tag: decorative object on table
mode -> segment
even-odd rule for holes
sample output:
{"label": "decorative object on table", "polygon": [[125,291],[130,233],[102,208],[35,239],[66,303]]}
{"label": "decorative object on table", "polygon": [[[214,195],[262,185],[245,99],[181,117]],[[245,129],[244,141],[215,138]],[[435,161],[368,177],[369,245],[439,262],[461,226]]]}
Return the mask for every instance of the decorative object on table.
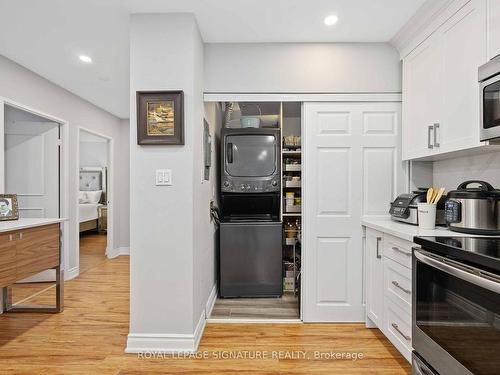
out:
{"label": "decorative object on table", "polygon": [[17,196],[16,194],[0,194],[0,221],[14,220],[18,220],[19,216]]}
{"label": "decorative object on table", "polygon": [[210,134],[210,130],[208,122],[204,118],[204,180],[208,181],[210,178],[211,156],[212,146],[212,138]]}
{"label": "decorative object on table", "polygon": [[137,92],[137,143],[140,145],[184,145],[184,128],[183,91],[158,91],[156,92]]}

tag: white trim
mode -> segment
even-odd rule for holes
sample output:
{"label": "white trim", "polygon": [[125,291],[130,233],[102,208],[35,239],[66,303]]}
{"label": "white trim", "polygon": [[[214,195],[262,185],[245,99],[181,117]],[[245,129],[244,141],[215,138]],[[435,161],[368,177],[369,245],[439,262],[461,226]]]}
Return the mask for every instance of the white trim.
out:
{"label": "white trim", "polygon": [[129,256],[130,254],[130,248],[128,247],[118,247],[120,248],[116,248],[110,251],[106,250],[106,254],[109,260],[117,257],[120,256]]}
{"label": "white trim", "polygon": [[288,102],[329,102],[333,101],[338,102],[402,102],[402,96],[400,92],[380,93],[212,93],[208,92],[204,94],[204,102],[211,102],[244,101]]}
{"label": "white trim", "polygon": [[207,323],[224,323],[224,324],[228,323],[243,324],[241,323],[250,324],[302,324],[303,322],[299,319],[259,319],[229,318],[210,318],[212,319],[207,319]]}
{"label": "white trim", "polygon": [[391,40],[390,44],[396,48],[400,53],[401,58],[405,57],[433,33],[450,17],[472,0],[432,0],[425,3],[417,12],[401,29]]}
{"label": "white trim", "polygon": [[64,275],[65,281],[67,281],[75,278],[79,276],[79,266],[76,266],[71,269],[67,270]]}
{"label": "white trim", "polygon": [[209,319],[212,313],[217,297],[218,292],[217,285],[218,284],[214,284],[207,301],[206,303],[205,314],[206,319]]}
{"label": "white trim", "polygon": [[206,323],[205,314],[205,310],[203,310],[193,334],[141,334],[129,333],[128,335],[125,353],[143,353],[147,352],[162,353],[171,353],[188,352],[193,353],[197,351]]}
{"label": "white trim", "polygon": [[[76,192],[80,191],[79,190],[80,158],[80,136],[82,131],[89,133],[102,138],[106,140],[108,157],[106,188],[106,203],[108,212],[107,219],[107,245],[105,253],[108,258],[110,259],[120,255],[127,255],[121,253],[121,248],[114,249],[114,233],[115,226],[113,213],[114,213],[113,207],[115,198],[114,163],[114,141],[113,137],[106,135],[78,125],[76,140],[76,159],[77,167],[75,172],[76,174]],[[76,220],[76,231],[77,235],[74,241],[75,256],[78,267],[80,262],[80,251],[79,220]],[[78,219],[79,205],[77,198],[74,203]],[[112,252],[108,249],[113,249]]]}
{"label": "white trim", "polygon": [[[62,261],[62,266],[64,270],[69,270],[69,243],[71,219],[69,215],[69,163],[69,122],[60,118],[47,114],[4,97],[0,97],[0,188],[0,192],[5,192],[5,178],[4,135],[5,131],[4,118],[4,109],[5,105],[25,111],[59,124],[61,145],[61,153],[59,170],[60,176],[60,217],[69,219],[61,223]],[[78,223],[77,217],[72,220],[74,220]]]}

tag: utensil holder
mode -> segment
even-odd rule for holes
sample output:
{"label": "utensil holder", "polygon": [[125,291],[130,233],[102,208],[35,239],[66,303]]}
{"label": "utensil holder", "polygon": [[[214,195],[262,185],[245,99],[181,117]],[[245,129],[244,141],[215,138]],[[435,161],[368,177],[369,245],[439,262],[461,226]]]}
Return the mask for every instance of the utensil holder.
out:
{"label": "utensil holder", "polygon": [[418,217],[418,223],[420,229],[431,230],[435,229],[436,217],[436,204],[430,203],[417,203]]}

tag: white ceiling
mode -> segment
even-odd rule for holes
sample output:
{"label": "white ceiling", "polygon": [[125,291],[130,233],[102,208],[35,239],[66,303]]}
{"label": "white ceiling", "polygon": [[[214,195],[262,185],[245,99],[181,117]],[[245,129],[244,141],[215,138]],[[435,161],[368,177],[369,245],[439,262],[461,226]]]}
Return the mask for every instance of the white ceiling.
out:
{"label": "white ceiling", "polygon": [[[189,12],[195,14],[204,42],[388,42],[426,0],[157,0],[0,0],[0,53],[61,86],[119,117],[127,119],[129,112],[129,33],[128,18],[131,13]],[[323,22],[324,17],[333,13],[339,16],[339,22],[334,27],[326,27]],[[84,65],[78,59],[78,54],[87,54],[93,58],[94,64]]]}

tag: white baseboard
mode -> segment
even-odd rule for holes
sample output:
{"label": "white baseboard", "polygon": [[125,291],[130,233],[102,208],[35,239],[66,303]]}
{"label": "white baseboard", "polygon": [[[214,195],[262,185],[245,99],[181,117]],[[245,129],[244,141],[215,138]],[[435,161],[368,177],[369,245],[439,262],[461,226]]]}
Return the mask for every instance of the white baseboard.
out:
{"label": "white baseboard", "polygon": [[193,334],[139,334],[131,333],[128,335],[127,344],[125,351],[127,353],[165,353],[196,352],[204,330],[206,322],[204,310],[202,313]]}
{"label": "white baseboard", "polygon": [[130,248],[128,247],[120,247],[106,252],[108,258],[111,259],[112,259],[118,256],[126,256],[130,255]]}
{"label": "white baseboard", "polygon": [[64,277],[65,281],[67,281],[76,278],[78,275],[79,277],[79,267],[74,267],[66,271],[65,269],[64,273]]}
{"label": "white baseboard", "polygon": [[208,319],[209,319],[211,315],[213,309],[217,298],[217,284],[215,284],[212,289],[207,301],[205,310],[206,314],[205,316],[207,320]]}

